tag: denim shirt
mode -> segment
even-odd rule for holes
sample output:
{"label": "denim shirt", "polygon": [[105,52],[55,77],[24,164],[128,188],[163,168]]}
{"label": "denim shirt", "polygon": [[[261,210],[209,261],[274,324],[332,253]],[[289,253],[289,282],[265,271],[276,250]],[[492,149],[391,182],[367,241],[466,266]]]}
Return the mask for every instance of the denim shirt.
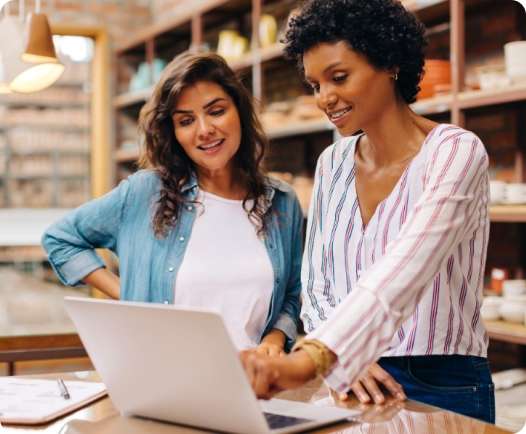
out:
{"label": "denim shirt", "polygon": [[[120,296],[122,300],[173,304],[176,276],[183,260],[196,216],[202,209],[193,203],[198,193],[198,185],[195,177],[183,187],[182,192],[187,200],[182,208],[176,223],[165,238],[156,238],[152,228],[152,217],[158,200],[161,183],[157,174],[151,170],[142,170],[132,175],[104,196],[90,201],[76,209],[48,228],[42,237],[42,244],[57,275],[64,284],[74,286],[81,284],[84,277],[95,270],[105,266],[95,248],[108,248],[119,257],[120,287]],[[299,317],[301,284],[300,280],[303,215],[294,191],[286,183],[268,178],[266,188],[266,198],[272,209],[269,218],[264,241],[274,272],[274,286],[268,315],[262,337],[274,328],[283,331],[287,337],[287,349],[295,339]]]}

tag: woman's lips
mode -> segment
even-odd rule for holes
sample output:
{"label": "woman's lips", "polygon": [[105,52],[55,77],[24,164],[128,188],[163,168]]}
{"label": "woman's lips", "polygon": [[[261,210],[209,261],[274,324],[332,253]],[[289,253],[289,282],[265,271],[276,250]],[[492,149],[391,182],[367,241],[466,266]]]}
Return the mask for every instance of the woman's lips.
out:
{"label": "woman's lips", "polygon": [[340,127],[345,123],[349,116],[352,111],[352,107],[350,106],[343,109],[331,112],[332,113],[327,113],[329,120],[338,127]]}
{"label": "woman's lips", "polygon": [[225,140],[226,139],[219,139],[217,140],[209,143],[205,145],[199,145],[198,148],[204,152],[209,155],[217,153],[220,149]]}

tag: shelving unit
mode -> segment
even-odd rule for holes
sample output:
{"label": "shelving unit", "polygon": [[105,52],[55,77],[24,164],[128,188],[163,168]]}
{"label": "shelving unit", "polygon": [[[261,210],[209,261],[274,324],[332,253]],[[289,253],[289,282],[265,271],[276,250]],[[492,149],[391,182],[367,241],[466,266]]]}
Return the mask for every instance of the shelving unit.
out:
{"label": "shelving unit", "polygon": [[[9,94],[0,96],[0,142],[0,207],[11,208],[33,208],[74,207],[90,198],[90,144],[91,140],[90,115],[90,94],[85,87],[89,74],[89,64],[74,64],[65,59],[67,72],[53,87],[33,94]],[[76,80],[67,77],[76,76]],[[87,80],[78,80],[83,76]]]}
{"label": "shelving unit", "polygon": [[[526,21],[526,13],[512,0],[408,0],[407,5],[429,28],[430,56],[439,57],[445,53],[452,63],[452,87],[450,93],[416,101],[412,106],[413,111],[441,122],[450,122],[472,130],[479,135],[487,146],[491,161],[499,164],[499,158],[504,158],[515,174],[514,182],[526,181],[524,150],[526,146],[526,127],[521,117],[526,113],[526,83],[493,90],[473,90],[466,83],[477,65],[496,58],[503,60],[503,43],[518,39],[526,39],[525,31],[518,23]],[[245,35],[251,35],[252,51],[241,58],[230,62],[231,67],[243,74],[255,98],[262,102],[261,109],[265,110],[269,102],[281,100],[269,95],[277,72],[295,67],[283,59],[281,43],[265,48],[259,46],[257,24],[262,13],[271,13],[278,2],[257,0],[208,0],[183,12],[178,17],[143,30],[118,46],[115,52],[117,63],[127,63],[127,68],[145,60],[151,63],[162,48],[171,34],[189,42],[184,49],[197,49],[215,33],[214,24],[239,29]],[[271,141],[272,163],[279,160],[293,162],[291,173],[311,176],[318,152],[334,140],[335,130],[329,122],[322,118],[310,120],[292,120],[281,125],[266,125],[266,133]],[[137,148],[119,146],[121,142],[133,143],[137,141],[124,140],[119,119],[124,117],[132,126],[141,106],[151,93],[151,87],[137,92],[123,91],[115,96],[113,103],[117,114],[115,157],[117,172],[124,176],[135,170],[134,163],[140,154]],[[513,133],[513,156],[505,155],[498,149],[503,144],[485,129],[484,117],[499,116],[503,107],[511,111],[516,118],[516,129]],[[491,221],[497,223],[526,223],[526,206],[495,206],[490,209]],[[482,20],[502,16],[503,12],[511,17],[508,25],[496,30],[502,33],[499,46],[485,50],[484,41],[493,41],[495,35],[482,35]],[[296,83],[300,95],[308,93],[299,79]],[[521,267],[526,268],[526,264],[519,263]],[[270,80],[269,71],[273,73]]]}
{"label": "shelving unit", "polygon": [[518,324],[501,321],[485,321],[484,323],[490,338],[493,339],[505,342],[517,344],[526,345],[526,326],[522,324]]}

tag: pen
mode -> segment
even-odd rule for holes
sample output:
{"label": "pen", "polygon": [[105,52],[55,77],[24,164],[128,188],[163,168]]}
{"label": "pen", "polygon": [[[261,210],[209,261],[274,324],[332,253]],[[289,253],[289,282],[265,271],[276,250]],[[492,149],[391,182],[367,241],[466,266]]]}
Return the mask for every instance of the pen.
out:
{"label": "pen", "polygon": [[60,377],[59,379],[58,377],[57,382],[60,392],[61,396],[65,399],[70,399],[70,395],[68,390],[64,382]]}

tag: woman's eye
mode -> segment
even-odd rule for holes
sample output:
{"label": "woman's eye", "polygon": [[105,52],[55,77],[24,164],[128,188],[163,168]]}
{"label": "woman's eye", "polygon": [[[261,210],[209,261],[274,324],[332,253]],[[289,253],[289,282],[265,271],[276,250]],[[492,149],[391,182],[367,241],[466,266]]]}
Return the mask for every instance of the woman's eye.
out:
{"label": "woman's eye", "polygon": [[213,116],[220,116],[225,113],[225,109],[221,108],[217,109],[215,109],[209,112]]}
{"label": "woman's eye", "polygon": [[179,121],[179,123],[180,126],[186,126],[190,125],[193,121],[193,119],[191,118],[185,118]]}
{"label": "woman's eye", "polygon": [[346,80],[348,76],[347,74],[339,74],[341,75],[336,75],[333,77],[333,81],[339,83],[340,83]]}

